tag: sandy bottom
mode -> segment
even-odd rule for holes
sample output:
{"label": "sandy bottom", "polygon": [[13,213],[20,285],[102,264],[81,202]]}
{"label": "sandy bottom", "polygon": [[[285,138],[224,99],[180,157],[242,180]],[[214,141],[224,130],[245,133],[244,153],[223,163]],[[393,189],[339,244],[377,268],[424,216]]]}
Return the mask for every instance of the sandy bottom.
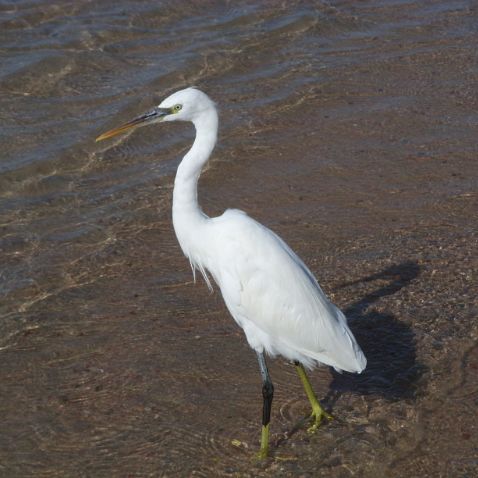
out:
{"label": "sandy bottom", "polygon": [[[5,272],[21,266],[29,278],[6,296],[0,359],[1,416],[0,475],[5,477],[102,476],[361,477],[467,477],[478,476],[478,362],[477,279],[478,202],[476,57],[478,11],[463,3],[435,2],[428,9],[400,3],[337,2],[348,29],[330,44],[320,44],[320,59],[328,68],[298,72],[299,77],[315,77],[318,81],[293,84],[290,76],[256,80],[256,98],[288,86],[289,94],[247,113],[247,90],[236,104],[221,88],[228,74],[248,71],[259,58],[252,45],[243,56],[232,57],[235,67],[220,74],[225,59],[211,59],[215,73],[200,68],[204,87],[222,106],[226,127],[221,134],[221,143],[200,182],[200,200],[209,215],[220,214],[225,207],[239,207],[281,235],[310,267],[329,296],[345,311],[369,362],[363,375],[337,374],[325,367],[311,373],[312,384],[336,419],[312,435],[307,434],[308,403],[293,367],[279,359],[269,362],[275,389],[271,428],[271,457],[260,464],[253,460],[259,445],[262,399],[256,358],[227,312],[217,291],[211,296],[201,279],[194,286],[188,264],[176,243],[169,214],[174,166],[138,186],[131,197],[123,196],[114,169],[127,164],[162,135],[173,138],[177,125],[165,125],[161,133],[148,131],[101,152],[101,161],[85,177],[50,176],[36,187],[52,188],[66,180],[75,183],[71,193],[35,206],[51,215],[48,223],[38,208],[33,222],[28,208],[16,210],[16,231],[9,230],[3,245]],[[78,216],[69,215],[82,231],[77,236],[57,223],[48,234],[48,242],[31,240],[75,200]],[[112,210],[82,223],[82,210],[116,204]],[[291,31],[280,30],[277,39],[313,28],[303,19]],[[96,180],[106,195],[88,202],[87,193]],[[169,157],[176,157],[190,141],[186,139],[179,145],[172,144]],[[106,170],[112,171],[107,183],[99,174]],[[74,151],[77,158],[86,153],[82,147]],[[86,166],[79,160],[71,168]]]}

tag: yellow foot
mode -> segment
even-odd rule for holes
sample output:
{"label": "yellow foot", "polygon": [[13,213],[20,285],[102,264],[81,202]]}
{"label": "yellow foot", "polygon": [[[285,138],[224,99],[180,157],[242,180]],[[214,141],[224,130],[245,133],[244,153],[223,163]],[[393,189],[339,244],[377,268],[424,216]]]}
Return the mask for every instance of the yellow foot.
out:
{"label": "yellow foot", "polygon": [[322,421],[322,418],[326,418],[328,420],[334,420],[333,416],[329,414],[319,405],[318,407],[314,407],[310,419],[311,417],[314,421],[314,422],[312,426],[308,428],[307,432],[310,433],[315,433],[319,427]]}
{"label": "yellow foot", "polygon": [[269,424],[266,424],[268,425],[262,427],[261,438],[261,447],[257,457],[260,460],[266,459],[268,455],[269,441]]}
{"label": "yellow foot", "polygon": [[257,453],[256,458],[259,460],[263,460],[267,458],[268,456],[268,450],[267,448],[263,449],[261,447],[261,450]]}

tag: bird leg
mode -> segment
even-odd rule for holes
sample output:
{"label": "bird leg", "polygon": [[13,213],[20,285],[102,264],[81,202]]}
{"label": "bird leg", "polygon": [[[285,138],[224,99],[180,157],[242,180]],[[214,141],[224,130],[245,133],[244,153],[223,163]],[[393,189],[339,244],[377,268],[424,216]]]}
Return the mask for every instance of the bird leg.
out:
{"label": "bird leg", "polygon": [[262,422],[261,444],[260,451],[258,455],[259,459],[263,459],[267,457],[269,444],[269,427],[274,388],[268,370],[265,359],[264,354],[257,352],[257,355],[259,363],[262,380],[263,409]]}
{"label": "bird leg", "polygon": [[312,412],[311,416],[314,420],[313,424],[308,430],[309,433],[313,433],[317,430],[321,423],[323,417],[331,421],[334,418],[324,410],[317,398],[313,390],[305,370],[302,364],[298,362],[294,362],[296,369],[301,380],[308,398],[312,407]]}

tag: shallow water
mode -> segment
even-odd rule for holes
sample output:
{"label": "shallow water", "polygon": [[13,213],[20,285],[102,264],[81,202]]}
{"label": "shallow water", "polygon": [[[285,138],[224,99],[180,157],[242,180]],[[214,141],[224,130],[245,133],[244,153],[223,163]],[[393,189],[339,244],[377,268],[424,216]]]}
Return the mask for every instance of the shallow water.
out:
{"label": "shallow water", "polygon": [[[478,12],[471,2],[244,2],[239,5],[225,2],[67,1],[56,3],[41,1],[0,2],[0,147],[1,280],[0,285],[0,407],[4,421],[0,435],[0,476],[472,476],[477,470],[476,451],[477,363],[476,247],[477,165],[476,26]],[[276,392],[273,406],[271,459],[259,465],[251,459],[258,447],[261,410],[260,378],[254,355],[225,309],[219,294],[209,295],[203,283],[193,284],[188,264],[178,249],[169,216],[174,170],[194,135],[189,125],[166,124],[95,145],[94,137],[150,108],[174,90],[190,85],[200,86],[219,104],[221,120],[220,142],[200,183],[201,204],[213,216],[227,207],[239,207],[280,233],[308,264],[333,300],[345,311],[370,363],[363,375],[335,374],[324,368],[313,373],[314,387],[337,418],[312,437],[306,434],[307,403],[292,366],[277,359],[270,364]]]}

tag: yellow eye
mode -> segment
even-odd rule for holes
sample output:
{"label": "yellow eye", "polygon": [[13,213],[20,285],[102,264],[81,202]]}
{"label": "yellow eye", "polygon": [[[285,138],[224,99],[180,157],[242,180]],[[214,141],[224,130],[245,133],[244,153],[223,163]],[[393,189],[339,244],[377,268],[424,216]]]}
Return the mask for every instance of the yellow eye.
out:
{"label": "yellow eye", "polygon": [[176,113],[180,111],[182,109],[182,105],[178,104],[176,105],[172,108],[172,109],[174,113]]}

